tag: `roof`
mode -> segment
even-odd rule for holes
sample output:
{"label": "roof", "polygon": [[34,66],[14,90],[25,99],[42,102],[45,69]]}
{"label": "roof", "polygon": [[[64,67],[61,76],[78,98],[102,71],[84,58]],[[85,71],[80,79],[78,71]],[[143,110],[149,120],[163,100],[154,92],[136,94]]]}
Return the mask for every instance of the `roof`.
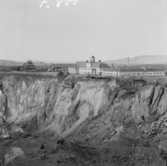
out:
{"label": "roof", "polygon": [[76,65],[72,65],[67,68],[73,68],[77,69],[80,68]]}
{"label": "roof", "polygon": [[127,67],[123,67],[118,69],[120,70],[118,71],[123,72],[146,72],[146,69],[145,68],[141,68]]}
{"label": "roof", "polygon": [[[138,67],[134,68],[136,67],[120,67],[118,68],[119,72],[161,72],[159,71],[163,72],[161,71],[167,71],[163,68],[152,68]],[[109,67],[111,68],[103,69],[103,71],[117,71],[117,68],[113,67]]]}
{"label": "roof", "polygon": [[[94,63],[90,63],[92,64],[91,68],[109,68],[109,67],[106,63],[100,62],[92,62]],[[85,68],[86,67],[86,63],[88,62],[84,61],[86,62],[75,62],[77,63],[75,64],[81,68]]]}
{"label": "roof", "polygon": [[86,66],[86,62],[76,62],[76,65],[79,67],[85,68]]}
{"label": "roof", "polygon": [[92,64],[92,68],[109,68],[109,67],[106,63],[100,62],[93,62]]}
{"label": "roof", "polygon": [[108,68],[104,68],[103,71],[114,71],[112,72],[118,71],[118,69],[113,67],[111,68],[112,67]]}
{"label": "roof", "polygon": [[60,63],[58,64],[52,64],[49,66],[55,68],[53,67],[57,68],[60,68],[67,67],[67,68],[73,64],[66,64]]}
{"label": "roof", "polygon": [[30,60],[28,60],[27,63],[29,65],[33,65],[33,62]]}
{"label": "roof", "polygon": [[147,72],[161,72],[159,71],[163,72],[162,71],[166,72],[167,71],[163,68],[147,68],[147,70],[146,68]]}
{"label": "roof", "polygon": [[35,66],[31,60],[28,60],[27,62],[23,64],[24,67],[33,68],[35,68]]}

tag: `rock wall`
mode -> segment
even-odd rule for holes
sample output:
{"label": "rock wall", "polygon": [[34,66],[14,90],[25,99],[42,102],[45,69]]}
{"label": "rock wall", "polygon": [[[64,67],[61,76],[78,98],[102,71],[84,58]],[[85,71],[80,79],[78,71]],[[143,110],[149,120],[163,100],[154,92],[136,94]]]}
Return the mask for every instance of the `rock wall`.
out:
{"label": "rock wall", "polygon": [[45,130],[49,132],[54,134],[56,133],[65,135],[71,132],[78,126],[87,119],[95,116],[106,109],[111,103],[110,101],[112,92],[115,88],[119,88],[115,81],[110,82],[106,84],[104,81],[79,81],[72,77],[69,77],[63,82],[56,79],[29,80],[28,81],[22,80],[12,76],[3,78],[3,89],[0,95],[0,110],[2,118],[7,123],[18,125],[21,125],[23,128],[32,132],[38,130],[43,131]]}
{"label": "rock wall", "polygon": [[166,131],[167,123],[167,89],[165,86],[157,85],[152,85],[148,86],[144,87],[146,88],[139,90],[134,99],[134,103],[132,109],[132,115],[135,122],[144,135],[148,138],[153,139],[154,143],[161,144],[161,142],[165,141],[167,137],[167,129]]}
{"label": "rock wall", "polygon": [[[27,78],[26,80],[18,77],[11,76],[3,78],[3,87],[0,87],[0,137],[7,138],[15,132],[23,133],[28,132],[30,137],[20,141],[30,141],[31,136],[35,140],[36,136],[31,134],[37,132],[49,135],[49,139],[45,144],[53,145],[58,137],[50,137],[50,136],[58,136],[65,137],[65,140],[60,138],[59,142],[67,153],[66,148],[77,148],[76,154],[92,157],[94,154],[97,161],[100,157],[100,160],[106,160],[106,156],[113,153],[113,157],[111,162],[119,161],[117,165],[120,165],[120,160],[124,166],[124,161],[128,161],[128,165],[134,165],[138,162],[138,165],[166,165],[162,158],[166,161],[167,157],[167,88],[156,83],[147,85],[138,84],[139,89],[132,86],[131,82],[119,80],[95,80],[86,78],[78,78],[70,76],[66,78],[44,79],[35,79]],[[20,149],[14,149],[19,155],[26,156],[27,154],[20,153]],[[11,159],[10,155],[7,155],[4,160],[7,161]],[[27,144],[25,151],[32,144]],[[119,158],[115,159],[116,153]],[[37,137],[35,144],[39,141]],[[107,159],[111,160],[110,155]],[[14,142],[17,140],[13,137]],[[121,157],[117,154],[121,153]],[[24,134],[20,136],[24,137]],[[42,136],[41,140],[44,140]]]}
{"label": "rock wall", "polygon": [[134,127],[136,131],[144,133],[147,137],[157,141],[158,143],[165,140],[167,136],[166,134],[167,118],[167,88],[161,85],[153,84],[148,85],[141,88],[137,91],[134,89],[128,90],[121,87],[117,80],[112,80],[108,81],[104,80],[96,80],[80,79],[70,76],[63,81],[60,79],[42,79],[30,80],[32,79],[25,80],[12,76],[3,78],[3,88],[0,92],[0,116],[1,134],[6,134],[3,126],[11,124],[11,129],[22,131],[22,129],[26,131],[33,132],[37,131],[46,132],[54,135],[65,136],[73,134],[72,137],[78,136],[78,140],[83,141],[87,140],[88,143],[98,142],[102,143],[117,139],[121,133],[123,133],[127,127],[130,127],[129,123]]}

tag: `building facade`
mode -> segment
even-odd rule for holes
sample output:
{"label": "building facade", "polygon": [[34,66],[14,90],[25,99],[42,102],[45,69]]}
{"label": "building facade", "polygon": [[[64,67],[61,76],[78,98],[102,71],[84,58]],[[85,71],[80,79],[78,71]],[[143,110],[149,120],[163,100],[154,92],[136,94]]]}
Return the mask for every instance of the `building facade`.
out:
{"label": "building facade", "polygon": [[151,76],[149,77],[154,76],[166,76],[166,70],[161,68],[148,68],[146,72],[146,76]]}
{"label": "building facade", "polygon": [[79,74],[79,67],[77,65],[73,65],[69,67],[68,68],[68,72],[71,74]]}
{"label": "building facade", "polygon": [[119,68],[119,76],[132,77],[137,77],[146,76],[146,69],[142,67],[143,68],[139,67],[135,68],[135,67],[130,68],[128,67],[122,67],[124,68]]}
{"label": "building facade", "polygon": [[104,76],[108,76],[121,77],[146,77],[153,76],[151,77],[156,76],[166,76],[167,74],[165,69],[161,68],[153,68],[137,67],[111,67],[107,69],[104,69],[102,72],[103,77]]}
{"label": "building facade", "polygon": [[103,69],[102,74],[104,76],[109,76],[118,77],[120,73],[119,74],[119,69],[115,67],[109,67],[111,68],[107,68]]}
{"label": "building facade", "polygon": [[103,70],[107,68],[109,68],[109,66],[105,63],[101,62],[100,59],[97,63],[95,60],[95,58],[96,57],[92,56],[89,61],[81,62],[77,62],[76,65],[78,66],[79,70],[79,74],[90,75],[88,74],[93,75],[102,75]]}

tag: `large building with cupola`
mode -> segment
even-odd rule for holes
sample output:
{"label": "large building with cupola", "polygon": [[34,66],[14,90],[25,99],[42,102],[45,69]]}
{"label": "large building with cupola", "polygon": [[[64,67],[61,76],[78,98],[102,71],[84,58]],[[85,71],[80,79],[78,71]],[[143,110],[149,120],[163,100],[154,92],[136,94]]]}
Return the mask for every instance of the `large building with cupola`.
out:
{"label": "large building with cupola", "polygon": [[109,68],[109,67],[106,63],[99,61],[101,60],[97,61],[96,61],[94,56],[91,56],[89,60],[80,62],[76,62],[76,66],[78,69],[78,73],[81,74],[86,74],[86,75],[90,74],[97,75],[101,75],[103,70],[107,68]]}

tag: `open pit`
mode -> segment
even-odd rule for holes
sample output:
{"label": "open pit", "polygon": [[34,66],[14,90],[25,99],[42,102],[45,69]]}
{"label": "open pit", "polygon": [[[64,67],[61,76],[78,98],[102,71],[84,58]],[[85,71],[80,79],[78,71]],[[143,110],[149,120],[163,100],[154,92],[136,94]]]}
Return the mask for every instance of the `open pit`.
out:
{"label": "open pit", "polygon": [[22,75],[9,75],[1,77],[0,94],[0,166],[53,166],[57,165],[64,166],[92,166],[166,166],[167,154],[167,94],[167,90],[166,86],[155,83],[141,83],[141,81],[133,83],[127,80],[109,79],[93,79],[85,77],[77,77],[71,76],[65,77],[61,76],[55,77],[41,77]]}

